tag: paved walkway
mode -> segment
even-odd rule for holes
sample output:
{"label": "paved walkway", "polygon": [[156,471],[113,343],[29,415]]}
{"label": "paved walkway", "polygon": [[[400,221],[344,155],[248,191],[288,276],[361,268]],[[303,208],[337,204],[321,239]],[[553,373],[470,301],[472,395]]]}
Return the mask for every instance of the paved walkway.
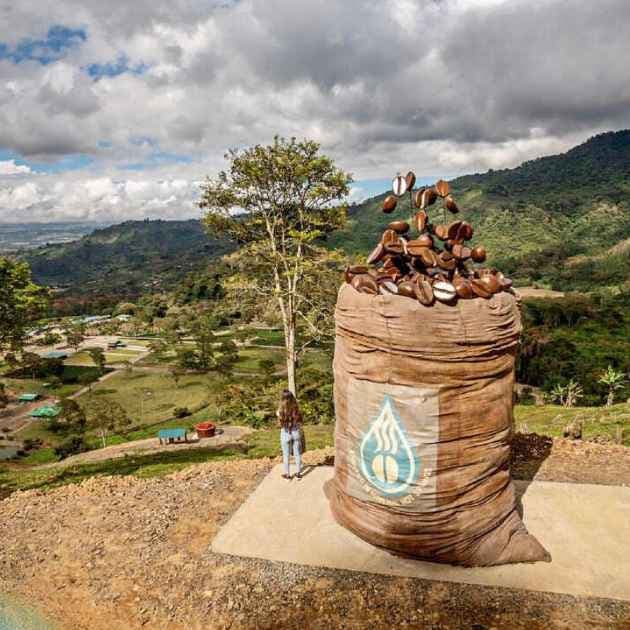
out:
{"label": "paved walkway", "polygon": [[333,468],[321,466],[311,469],[302,480],[287,481],[281,478],[281,467],[277,465],[213,540],[211,549],[215,552],[306,565],[471,584],[498,586],[583,596],[630,600],[630,488],[610,486],[548,482],[516,482],[523,508],[526,527],[551,552],[551,563],[518,564],[495,567],[465,568],[399,558],[364,542],[337,524],[332,517],[323,490],[324,482],[333,476]]}

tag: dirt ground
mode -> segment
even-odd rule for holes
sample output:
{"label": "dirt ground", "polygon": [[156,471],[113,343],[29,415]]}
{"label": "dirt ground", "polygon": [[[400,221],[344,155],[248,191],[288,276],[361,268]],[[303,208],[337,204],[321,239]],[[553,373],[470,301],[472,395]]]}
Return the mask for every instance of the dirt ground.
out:
{"label": "dirt ground", "polygon": [[[208,551],[213,536],[274,465],[271,460],[244,460],[199,465],[161,479],[144,480],[131,477],[98,478],[46,492],[34,491],[16,493],[0,503],[0,592],[11,593],[32,602],[67,629],[107,630],[145,628],[175,630],[209,628],[462,628],[623,628],[630,629],[630,602],[585,598],[517,590],[388,577],[221,556]],[[518,478],[630,485],[630,449],[519,435],[515,442],[514,470]],[[307,463],[318,464],[331,461],[331,450],[307,453]]]}

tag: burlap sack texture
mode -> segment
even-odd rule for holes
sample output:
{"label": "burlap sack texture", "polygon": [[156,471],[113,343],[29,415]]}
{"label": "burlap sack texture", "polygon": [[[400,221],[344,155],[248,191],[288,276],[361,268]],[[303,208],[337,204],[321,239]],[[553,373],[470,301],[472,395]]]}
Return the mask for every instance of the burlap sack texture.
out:
{"label": "burlap sack texture", "polygon": [[548,553],[526,530],[517,511],[515,493],[508,468],[512,425],[514,362],[522,324],[514,295],[500,292],[489,299],[459,300],[456,305],[434,304],[430,309],[413,300],[395,295],[379,296],[363,295],[346,283],[340,290],[336,310],[336,341],[334,363],[336,420],[335,477],[325,488],[334,516],[340,524],[372,544],[405,556],[467,566],[480,566],[551,559]]}

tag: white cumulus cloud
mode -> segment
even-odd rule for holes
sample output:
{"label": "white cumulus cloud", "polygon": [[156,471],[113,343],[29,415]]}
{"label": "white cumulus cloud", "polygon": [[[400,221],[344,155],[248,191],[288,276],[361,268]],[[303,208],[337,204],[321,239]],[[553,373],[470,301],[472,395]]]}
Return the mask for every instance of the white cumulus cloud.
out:
{"label": "white cumulus cloud", "polygon": [[7,160],[5,161],[0,161],[0,176],[7,175],[21,175],[31,173],[31,168],[25,165],[20,165],[16,164],[15,160]]}

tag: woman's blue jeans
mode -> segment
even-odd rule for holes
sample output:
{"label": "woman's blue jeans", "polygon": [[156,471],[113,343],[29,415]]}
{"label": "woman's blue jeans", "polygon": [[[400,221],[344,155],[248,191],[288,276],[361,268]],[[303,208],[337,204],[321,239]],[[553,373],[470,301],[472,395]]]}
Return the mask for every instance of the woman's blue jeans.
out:
{"label": "woman's blue jeans", "polygon": [[283,459],[284,474],[290,475],[290,467],[289,463],[291,444],[293,444],[293,453],[298,475],[301,471],[301,445],[300,430],[295,428],[292,432],[282,427],[280,434],[280,437]]}

